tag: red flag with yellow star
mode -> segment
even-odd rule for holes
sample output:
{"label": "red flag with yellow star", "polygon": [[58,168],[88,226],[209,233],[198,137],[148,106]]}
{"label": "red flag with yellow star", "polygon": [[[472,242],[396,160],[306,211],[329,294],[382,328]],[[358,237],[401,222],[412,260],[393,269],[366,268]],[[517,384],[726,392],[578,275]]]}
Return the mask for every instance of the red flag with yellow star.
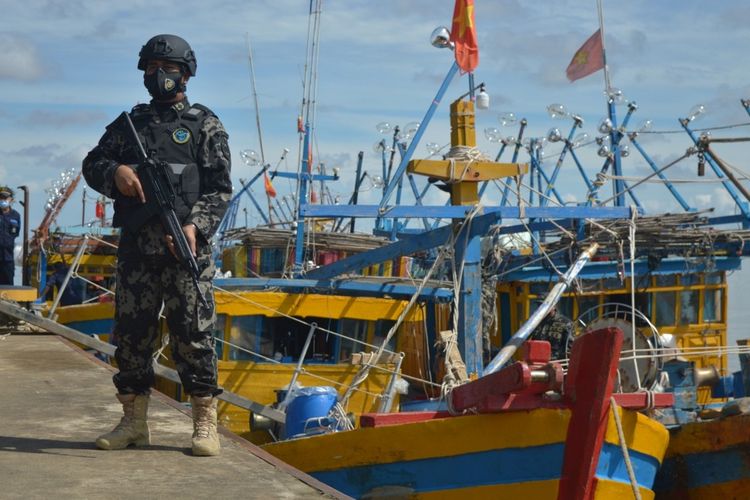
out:
{"label": "red flag with yellow star", "polygon": [[566,71],[568,79],[572,82],[589,75],[600,69],[604,68],[603,48],[601,34],[601,30],[597,30],[579,49],[573,57]]}
{"label": "red flag with yellow star", "polygon": [[453,17],[450,40],[455,43],[455,59],[463,74],[464,73],[472,72],[477,66],[479,61],[479,53],[474,20],[474,0],[456,0]]}

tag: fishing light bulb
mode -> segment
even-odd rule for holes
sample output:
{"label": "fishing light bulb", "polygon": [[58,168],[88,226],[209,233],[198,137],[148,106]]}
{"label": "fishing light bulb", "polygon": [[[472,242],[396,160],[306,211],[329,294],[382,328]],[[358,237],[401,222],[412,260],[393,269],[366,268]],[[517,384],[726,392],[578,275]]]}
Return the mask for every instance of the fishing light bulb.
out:
{"label": "fishing light bulb", "polygon": [[414,137],[420,126],[420,122],[408,122],[404,127],[401,133],[401,139],[406,141]]}
{"label": "fishing light bulb", "polygon": [[377,123],[376,128],[379,133],[384,134],[389,132],[393,129],[390,123],[386,121]]}
{"label": "fishing light bulb", "polygon": [[387,150],[386,143],[385,145],[385,140],[381,140],[374,143],[373,147],[373,151],[377,154],[381,154]]}
{"label": "fishing light bulb", "polygon": [[621,104],[627,101],[621,89],[612,87],[607,91],[605,93],[610,101],[616,104]]}
{"label": "fishing light bulb", "polygon": [[514,124],[517,120],[516,116],[514,112],[504,112],[499,114],[498,119],[501,126],[508,126]]}
{"label": "fishing light bulb", "polygon": [[382,176],[378,175],[375,175],[371,177],[373,187],[377,188],[381,188],[384,186],[384,182]]}
{"label": "fishing light bulb", "polygon": [[628,145],[626,143],[625,145],[621,145],[619,149],[621,157],[623,157],[624,158],[629,156],[630,154],[630,150]]}
{"label": "fishing light bulb", "polygon": [[638,129],[639,133],[652,131],[653,126],[653,121],[649,119],[645,119],[640,125]]}
{"label": "fishing light bulb", "polygon": [[597,152],[598,156],[602,157],[606,157],[610,155],[610,150],[609,145],[603,143]]}
{"label": "fishing light bulb", "polygon": [[503,144],[508,145],[514,145],[516,144],[516,140],[515,136],[511,136],[508,136],[502,140]]}
{"label": "fishing light bulb", "polygon": [[240,156],[245,164],[250,167],[258,165],[260,162],[256,151],[251,149],[245,149],[240,152]]}
{"label": "fishing light bulb", "polygon": [[441,148],[439,144],[434,142],[427,142],[425,146],[428,152],[431,156],[436,154]]}
{"label": "fishing light bulb", "polygon": [[600,122],[598,126],[598,131],[603,134],[608,134],[612,132],[613,128],[613,124],[610,118],[606,117],[608,118],[603,118]]}
{"label": "fishing light bulb", "polygon": [[548,131],[547,136],[547,140],[552,143],[558,142],[563,139],[562,138],[562,134],[559,128],[553,127]]}
{"label": "fishing light bulb", "polygon": [[564,105],[558,103],[554,103],[547,106],[547,111],[551,118],[556,119],[560,119],[565,117],[568,113]]}
{"label": "fishing light bulb", "polygon": [[450,40],[450,32],[446,26],[442,26],[433,30],[430,36],[430,42],[432,46],[440,49],[447,48],[451,48],[453,44]]}
{"label": "fishing light bulb", "polygon": [[499,129],[493,127],[489,127],[484,129],[484,133],[485,137],[488,141],[492,143],[499,142],[502,140],[502,135]]}
{"label": "fishing light bulb", "polygon": [[578,147],[582,145],[588,141],[589,137],[588,133],[584,132],[579,134],[573,139],[573,145],[571,145],[575,148]]}
{"label": "fishing light bulb", "polygon": [[702,104],[698,104],[691,108],[687,118],[688,122],[692,122],[693,121],[706,112],[706,107]]}
{"label": "fishing light bulb", "polygon": [[476,97],[476,105],[477,109],[481,110],[485,110],[489,109],[490,105],[490,97],[488,93],[482,87]]}

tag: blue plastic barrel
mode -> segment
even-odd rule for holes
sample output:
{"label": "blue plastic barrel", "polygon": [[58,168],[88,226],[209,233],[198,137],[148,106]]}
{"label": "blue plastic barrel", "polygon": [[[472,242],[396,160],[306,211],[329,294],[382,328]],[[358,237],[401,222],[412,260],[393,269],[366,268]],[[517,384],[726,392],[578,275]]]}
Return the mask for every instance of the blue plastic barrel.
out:
{"label": "blue plastic barrel", "polygon": [[314,423],[322,421],[328,414],[337,401],[337,392],[333,387],[323,386],[316,387],[306,387],[295,390],[291,402],[287,405],[285,425],[285,437],[290,438],[320,432],[320,425]]}

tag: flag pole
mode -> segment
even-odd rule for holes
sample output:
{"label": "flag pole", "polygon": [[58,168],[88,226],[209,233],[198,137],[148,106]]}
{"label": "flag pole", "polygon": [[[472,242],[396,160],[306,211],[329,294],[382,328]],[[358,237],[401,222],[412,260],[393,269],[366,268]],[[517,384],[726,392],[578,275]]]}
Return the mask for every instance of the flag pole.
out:
{"label": "flag pole", "polygon": [[605,86],[606,84],[605,93],[608,95],[611,88],[611,84],[609,74],[609,70],[607,62],[605,46],[604,16],[603,15],[602,0],[597,0],[598,19],[599,23],[600,34],[602,50],[602,55],[604,68]]}

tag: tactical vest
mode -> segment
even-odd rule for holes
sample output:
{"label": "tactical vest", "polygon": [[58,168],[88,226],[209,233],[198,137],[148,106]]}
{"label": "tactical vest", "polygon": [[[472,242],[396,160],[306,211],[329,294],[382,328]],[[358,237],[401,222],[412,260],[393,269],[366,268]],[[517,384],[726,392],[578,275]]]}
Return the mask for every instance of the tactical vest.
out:
{"label": "tactical vest", "polygon": [[[205,119],[213,114],[209,109],[199,104],[194,104],[182,111],[174,121],[158,122],[154,120],[157,115],[150,105],[141,105],[134,107],[130,114],[134,125],[143,143],[144,147],[151,157],[167,163],[170,181],[176,195],[174,201],[176,215],[181,222],[185,221],[201,193],[201,177],[197,161],[201,128]],[[112,224],[117,227],[125,225],[128,217],[134,215],[132,210],[138,208],[129,203],[115,203],[115,212]]]}

